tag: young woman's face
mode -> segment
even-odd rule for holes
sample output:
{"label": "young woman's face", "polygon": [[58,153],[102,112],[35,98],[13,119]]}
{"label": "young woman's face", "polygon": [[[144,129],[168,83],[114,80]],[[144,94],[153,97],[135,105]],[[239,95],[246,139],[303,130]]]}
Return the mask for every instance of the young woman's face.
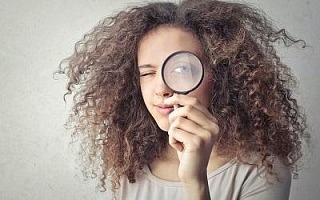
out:
{"label": "young woman's face", "polygon": [[[161,129],[168,132],[169,125],[168,116],[172,111],[172,107],[164,104],[164,100],[174,95],[173,91],[168,88],[163,81],[161,75],[161,69],[164,62],[168,56],[177,51],[188,51],[193,53],[200,58],[202,54],[199,40],[191,33],[179,28],[163,26],[152,30],[143,37],[139,44],[137,59],[138,57],[138,65],[140,73],[140,83],[142,95],[147,108]],[[188,96],[196,97],[204,106],[209,107],[212,91],[211,93],[210,79],[206,68],[204,78],[200,86],[195,90],[189,93]]]}

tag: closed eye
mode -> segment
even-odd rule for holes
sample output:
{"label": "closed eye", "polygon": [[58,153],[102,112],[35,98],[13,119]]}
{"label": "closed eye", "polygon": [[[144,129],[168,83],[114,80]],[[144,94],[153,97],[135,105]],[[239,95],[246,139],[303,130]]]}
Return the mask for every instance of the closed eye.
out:
{"label": "closed eye", "polygon": [[144,73],[140,73],[140,77],[144,77],[153,75],[154,74],[156,73],[154,72],[142,72]]}

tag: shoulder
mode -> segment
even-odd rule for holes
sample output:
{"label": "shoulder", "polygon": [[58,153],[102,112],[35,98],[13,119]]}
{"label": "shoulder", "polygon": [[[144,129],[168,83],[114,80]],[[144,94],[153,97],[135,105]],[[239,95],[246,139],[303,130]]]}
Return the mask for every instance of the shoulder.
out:
{"label": "shoulder", "polygon": [[241,199],[249,200],[258,199],[262,200],[266,199],[275,200],[280,200],[289,199],[290,188],[291,184],[291,171],[289,166],[285,166],[281,160],[275,157],[273,164],[273,173],[271,174],[267,173],[267,168],[259,164],[255,165],[241,164],[243,168],[247,168],[243,172],[247,173],[242,186],[241,195]]}
{"label": "shoulder", "polygon": [[265,167],[257,163],[255,164],[247,164],[234,160],[231,161],[227,164],[214,172],[209,174],[209,184],[211,196],[212,198],[221,199],[254,200],[252,199],[267,200],[279,200],[288,199],[290,190],[291,179],[291,175],[290,168],[286,166],[278,159],[276,159],[274,165],[274,175],[269,175]]}

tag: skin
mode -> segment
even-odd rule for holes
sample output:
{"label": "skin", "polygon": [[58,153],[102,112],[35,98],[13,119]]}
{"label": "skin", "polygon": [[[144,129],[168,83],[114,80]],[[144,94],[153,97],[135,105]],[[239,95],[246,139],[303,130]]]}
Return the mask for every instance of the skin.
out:
{"label": "skin", "polygon": [[140,74],[140,81],[141,91],[147,108],[161,129],[168,132],[169,138],[169,144],[162,158],[157,160],[149,166],[153,174],[161,178],[174,181],[181,181],[184,186],[184,193],[185,199],[210,199],[207,177],[207,173],[213,171],[225,164],[229,160],[216,156],[214,149],[214,143],[219,131],[219,127],[215,118],[208,110],[209,105],[212,92],[210,89],[211,80],[206,69],[204,79],[200,86],[195,90],[187,95],[178,95],[173,93],[164,83],[161,77],[161,68],[163,63],[168,56],[177,51],[189,51],[194,53],[201,59],[202,55],[200,42],[193,34],[183,29],[169,26],[161,26],[147,33],[142,39],[139,44],[138,53],[138,63]]}

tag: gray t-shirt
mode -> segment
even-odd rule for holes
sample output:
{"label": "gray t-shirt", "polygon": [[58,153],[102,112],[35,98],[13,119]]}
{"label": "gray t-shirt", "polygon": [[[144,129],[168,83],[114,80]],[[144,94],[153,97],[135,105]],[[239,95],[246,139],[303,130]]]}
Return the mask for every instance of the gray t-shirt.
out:
{"label": "gray t-shirt", "polygon": [[[258,168],[254,165],[245,164],[241,164],[232,160],[223,166],[208,174],[208,182],[210,190],[211,200],[287,200],[289,196],[291,181],[291,174],[289,168],[277,162],[275,168],[276,171],[280,180],[278,182],[275,177],[269,175],[266,180],[265,175],[266,171],[264,167]],[[183,200],[183,187],[181,182],[174,182],[161,179],[152,174],[147,166],[142,170],[145,172],[136,178],[136,183],[129,183],[126,178],[121,178],[121,186],[117,193],[117,199],[122,200]]]}

